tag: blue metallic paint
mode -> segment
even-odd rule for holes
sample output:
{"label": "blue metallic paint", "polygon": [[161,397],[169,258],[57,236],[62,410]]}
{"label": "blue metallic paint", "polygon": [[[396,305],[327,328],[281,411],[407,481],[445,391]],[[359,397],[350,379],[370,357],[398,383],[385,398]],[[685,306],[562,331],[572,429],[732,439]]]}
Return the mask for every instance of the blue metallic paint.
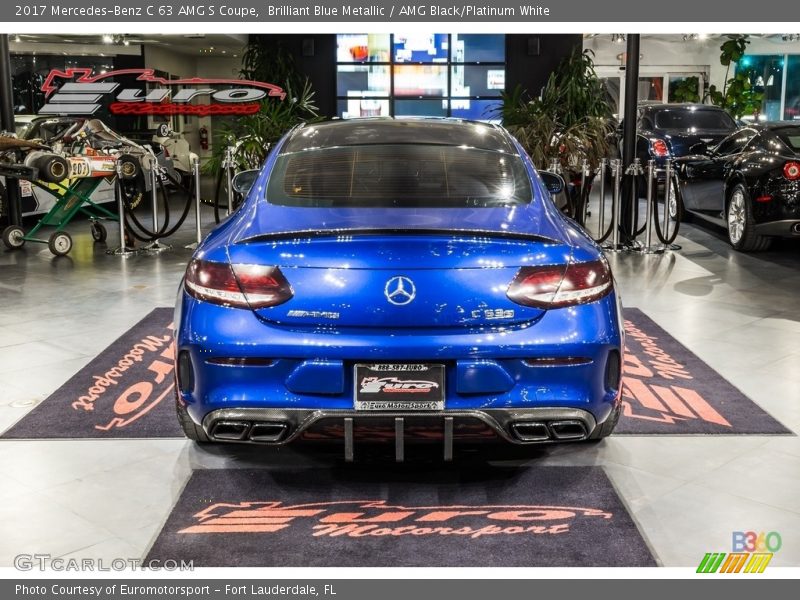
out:
{"label": "blue metallic paint", "polygon": [[[526,154],[514,140],[533,183],[534,197],[529,205],[506,208],[456,209],[326,209],[271,206],[264,197],[266,182],[284,139],[270,156],[242,208],[207,237],[194,256],[212,261],[279,265],[293,288],[295,297],[280,306],[255,311],[221,306],[197,300],[180,289],[175,314],[177,348],[191,354],[195,375],[193,389],[180,394],[192,419],[199,424],[209,412],[222,408],[353,408],[353,364],[361,361],[434,361],[446,364],[446,409],[558,407],[585,409],[600,423],[610,415],[618,393],[605,387],[605,364],[610,351],[621,351],[622,339],[616,292],[588,304],[545,311],[512,303],[504,293],[520,266],[597,260],[602,253],[588,235],[556,210]],[[383,296],[383,285],[391,275],[408,275],[417,283],[419,297],[407,306],[391,306]],[[270,366],[227,366],[206,363],[210,357],[259,357],[275,359]],[[591,359],[584,365],[528,366],[524,358],[577,356]],[[469,316],[473,308],[513,308],[515,318],[497,322]],[[255,235],[334,230],[330,237],[312,238],[299,234],[283,239],[246,242]],[[339,311],[340,319],[288,319],[287,310]],[[412,230],[395,236],[348,234],[347,229],[379,229],[388,227]],[[415,229],[452,231],[433,235],[414,234]],[[526,241],[513,236],[542,236],[543,240]]]}

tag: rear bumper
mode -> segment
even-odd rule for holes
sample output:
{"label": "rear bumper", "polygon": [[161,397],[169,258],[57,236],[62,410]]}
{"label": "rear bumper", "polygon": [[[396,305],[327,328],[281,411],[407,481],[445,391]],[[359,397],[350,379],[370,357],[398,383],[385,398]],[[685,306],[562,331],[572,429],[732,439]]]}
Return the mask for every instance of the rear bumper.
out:
{"label": "rear bumper", "polygon": [[[532,428],[542,432],[543,441],[563,441],[547,425],[552,420],[578,420],[587,436],[608,417],[618,399],[618,386],[609,385],[609,365],[621,363],[622,333],[615,293],[590,304],[550,311],[529,327],[497,332],[454,332],[362,330],[326,330],[298,331],[264,324],[251,311],[221,307],[198,301],[181,293],[176,314],[176,346],[178,362],[189,360],[193,370],[191,385],[181,382],[179,396],[193,422],[202,425],[212,439],[221,439],[214,431],[215,424],[224,420],[252,423],[277,414],[287,427],[276,442],[287,443],[307,431],[311,425],[334,417],[342,427],[345,417],[362,421],[389,417],[418,422],[420,418],[464,418],[487,425],[500,439],[524,444],[509,427],[510,421],[541,414],[546,428]],[[445,365],[445,410],[441,413],[398,413],[354,411],[353,374],[354,363],[395,362],[440,363]],[[248,366],[221,364],[219,360],[231,357],[257,359]],[[253,441],[249,428],[240,439],[226,441]],[[262,430],[260,441],[273,444]]]}
{"label": "rear bumper", "polygon": [[770,236],[791,237],[800,236],[800,219],[785,219],[782,220],[760,223],[755,226],[756,233],[760,235]]}
{"label": "rear bumper", "polygon": [[[365,413],[352,410],[258,409],[221,409],[209,413],[203,421],[203,428],[211,441],[279,446],[301,439],[343,440],[346,459],[352,460],[356,441],[393,442],[397,460],[403,460],[405,441],[409,439],[441,443],[445,459],[452,458],[453,440],[484,441],[496,438],[516,445],[535,445],[559,442],[575,442],[589,439],[600,426],[591,413],[580,409],[537,408],[533,409],[497,409],[420,413],[398,412]],[[493,433],[493,437],[481,439],[475,435],[476,424]],[[310,435],[313,431],[330,433],[322,438],[320,433]]]}

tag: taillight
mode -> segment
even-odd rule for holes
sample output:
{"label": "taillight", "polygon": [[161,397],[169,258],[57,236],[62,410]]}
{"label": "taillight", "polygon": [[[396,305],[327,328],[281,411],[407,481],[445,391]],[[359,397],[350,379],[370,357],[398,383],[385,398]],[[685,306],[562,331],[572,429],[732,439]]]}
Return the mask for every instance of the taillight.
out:
{"label": "taillight", "polygon": [[189,294],[201,300],[226,306],[257,309],[282,304],[291,298],[293,293],[289,284],[278,267],[257,265],[230,264],[195,259],[188,266],[185,278],[185,288]]}
{"label": "taillight", "polygon": [[800,179],[800,162],[789,162],[784,165],[783,171],[784,177],[789,180],[794,181]]}
{"label": "taillight", "polygon": [[552,266],[522,267],[508,288],[507,295],[511,300],[519,304],[545,309],[577,305],[594,301],[608,294],[612,289],[611,272],[605,260],[600,260],[584,263],[574,263],[564,266]]}
{"label": "taillight", "polygon": [[669,156],[669,149],[665,141],[661,140],[653,140],[651,143],[652,154],[657,157],[664,157]]}

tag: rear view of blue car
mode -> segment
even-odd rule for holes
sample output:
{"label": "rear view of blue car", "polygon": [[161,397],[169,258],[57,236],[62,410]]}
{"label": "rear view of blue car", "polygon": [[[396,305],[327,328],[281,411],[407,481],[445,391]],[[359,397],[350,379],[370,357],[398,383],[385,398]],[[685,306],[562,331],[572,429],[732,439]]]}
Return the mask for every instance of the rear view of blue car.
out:
{"label": "rear view of blue car", "polygon": [[284,444],[300,440],[341,440],[346,457],[352,459],[361,440],[390,441],[401,460],[406,441],[421,440],[442,444],[445,459],[452,457],[454,442],[495,439],[519,445],[599,439],[610,434],[618,421],[623,342],[618,300],[611,273],[602,252],[581,229],[555,209],[543,181],[518,143],[499,126],[459,120],[382,118],[332,122],[296,127],[277,145],[251,187],[243,206],[200,245],[187,268],[176,305],[177,415],[188,437],[196,441]]}

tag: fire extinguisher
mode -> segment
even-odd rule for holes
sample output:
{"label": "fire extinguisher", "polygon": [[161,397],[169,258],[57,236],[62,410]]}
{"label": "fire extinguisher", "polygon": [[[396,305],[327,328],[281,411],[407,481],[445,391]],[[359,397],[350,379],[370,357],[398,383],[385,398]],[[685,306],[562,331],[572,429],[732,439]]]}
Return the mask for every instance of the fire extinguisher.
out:
{"label": "fire extinguisher", "polygon": [[204,126],[199,129],[199,139],[202,150],[208,150],[209,146],[209,133],[207,128]]}

